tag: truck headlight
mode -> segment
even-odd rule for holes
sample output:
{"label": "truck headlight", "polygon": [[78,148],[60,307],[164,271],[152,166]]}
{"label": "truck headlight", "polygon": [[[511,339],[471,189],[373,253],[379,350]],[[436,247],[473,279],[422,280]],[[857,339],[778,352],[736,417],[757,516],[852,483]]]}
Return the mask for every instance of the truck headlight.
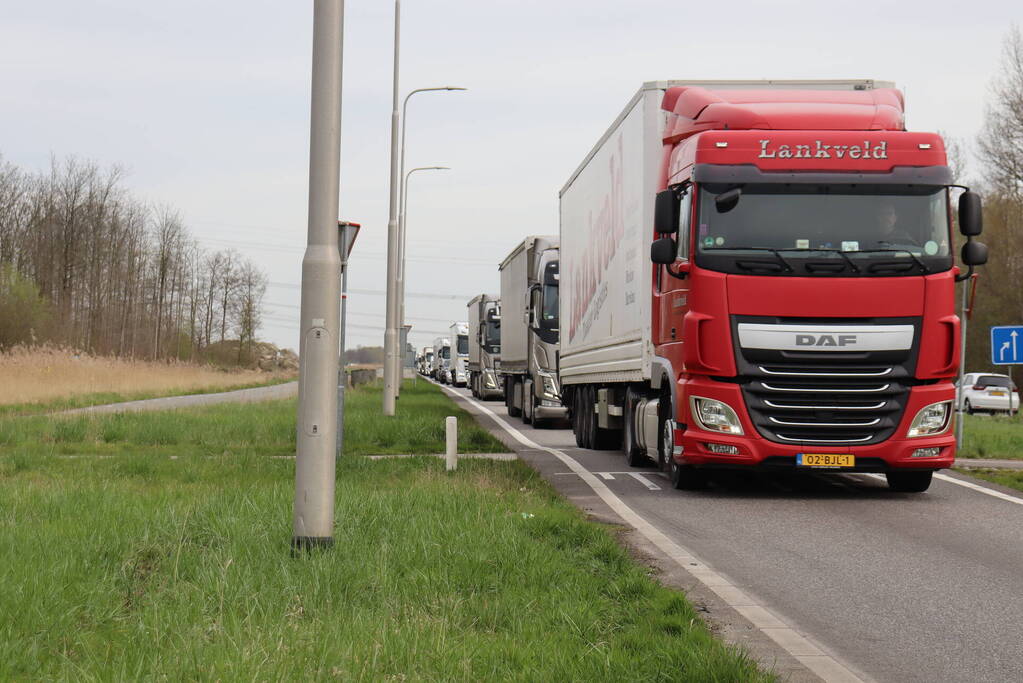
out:
{"label": "truck headlight", "polygon": [[951,414],[951,401],[944,401],[938,403],[930,404],[919,411],[913,420],[907,433],[908,438],[928,436],[942,433],[948,428]]}
{"label": "truck headlight", "polygon": [[743,430],[735,411],[723,402],[711,399],[699,397],[690,397],[691,413],[699,425],[705,430],[735,435],[743,435]]}
{"label": "truck headlight", "polygon": [[542,380],[543,386],[543,392],[544,396],[555,399],[559,398],[558,388],[556,379],[552,374],[540,371],[542,372],[539,373]]}

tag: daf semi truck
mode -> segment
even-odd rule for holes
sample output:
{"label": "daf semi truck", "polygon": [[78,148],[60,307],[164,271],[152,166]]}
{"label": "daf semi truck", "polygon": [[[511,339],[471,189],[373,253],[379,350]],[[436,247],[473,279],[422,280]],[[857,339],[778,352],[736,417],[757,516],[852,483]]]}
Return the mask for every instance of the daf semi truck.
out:
{"label": "daf semi truck", "polygon": [[433,352],[433,363],[431,375],[434,379],[441,383],[448,383],[448,379],[451,363],[451,352],[449,339],[445,337],[438,337],[434,339]]}
{"label": "daf semi truck", "polygon": [[454,386],[465,386],[468,379],[468,361],[469,355],[468,322],[458,322],[451,325],[449,331],[449,338],[451,342],[451,358],[449,378],[449,383]]}
{"label": "daf semi truck", "polygon": [[522,418],[525,423],[541,427],[564,419],[568,413],[561,401],[557,376],[557,357],[559,341],[559,269],[558,238],[554,236],[528,236],[500,264],[501,301],[502,313],[500,374],[503,380],[505,400],[509,416]]}
{"label": "daf semi truck", "polygon": [[499,296],[490,294],[479,294],[469,301],[467,305],[469,355],[468,360],[469,386],[473,396],[484,400],[503,397],[503,390],[498,374],[498,367],[501,349],[501,312]]}
{"label": "daf semi truck", "polygon": [[973,239],[981,230],[981,198],[968,190],[958,197],[959,227],[966,240],[956,265],[951,221],[953,181],[940,135],[906,131],[902,94],[889,83],[864,81],[675,81],[644,84],[560,191],[561,325],[560,381],[578,445],[589,448],[621,448],[634,467],[651,458],[669,471],[675,488],[701,488],[714,468],[884,473],[892,490],[920,493],[929,486],[933,472],[954,464],[953,383],[960,363],[960,323],[954,307],[955,283],[987,260],[987,247]]}

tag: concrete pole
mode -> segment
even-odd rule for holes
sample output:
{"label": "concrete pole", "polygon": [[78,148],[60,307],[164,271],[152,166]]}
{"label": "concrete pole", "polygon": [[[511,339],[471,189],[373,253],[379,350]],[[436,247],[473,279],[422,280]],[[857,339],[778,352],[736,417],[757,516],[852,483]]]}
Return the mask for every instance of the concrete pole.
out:
{"label": "concrete pole", "polygon": [[454,471],[457,467],[457,418],[454,416],[448,416],[445,421],[446,435],[446,471]]}
{"label": "concrete pole", "polygon": [[[972,284],[972,278],[962,281],[961,333],[961,356],[960,361],[956,411],[957,411],[956,430],[957,451],[961,453],[964,448],[964,425],[963,394],[965,390],[963,382],[965,373],[967,331],[967,312],[969,292]],[[1011,393],[1010,395],[1010,407],[1011,405]]]}
{"label": "concrete pole", "polygon": [[385,358],[384,365],[383,415],[394,416],[398,385],[401,377],[398,349],[398,288],[399,246],[397,221],[399,173],[399,142],[398,138],[399,126],[399,59],[400,37],[400,0],[395,0],[392,112],[391,121],[390,196],[389,203],[387,266],[386,327],[384,345]]}
{"label": "concrete pole", "polygon": [[333,545],[336,426],[335,422],[339,332],[340,261],[337,225],[339,191],[343,13],[343,0],[315,0],[311,95],[309,208],[307,248],[302,264],[302,280],[299,396],[297,423],[296,483],[294,504],[292,550]]}

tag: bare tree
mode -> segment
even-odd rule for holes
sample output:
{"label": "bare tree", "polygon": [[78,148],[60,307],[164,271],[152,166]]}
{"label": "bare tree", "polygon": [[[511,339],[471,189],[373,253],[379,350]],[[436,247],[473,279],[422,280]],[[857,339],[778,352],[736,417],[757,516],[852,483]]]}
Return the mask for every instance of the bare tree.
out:
{"label": "bare tree", "polygon": [[1017,26],[1012,26],[1005,40],[999,74],[993,82],[986,110],[984,127],[978,138],[978,147],[984,163],[984,177],[994,191],[1014,197],[1023,196],[1023,39]]}

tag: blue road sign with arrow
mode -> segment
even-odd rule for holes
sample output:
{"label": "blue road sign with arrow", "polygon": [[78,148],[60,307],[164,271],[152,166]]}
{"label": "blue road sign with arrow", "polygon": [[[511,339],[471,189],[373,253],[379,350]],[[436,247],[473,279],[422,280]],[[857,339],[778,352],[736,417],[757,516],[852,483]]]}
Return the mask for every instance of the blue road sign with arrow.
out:
{"label": "blue road sign with arrow", "polygon": [[1000,326],[991,328],[992,363],[997,365],[1023,364],[1023,326]]}

